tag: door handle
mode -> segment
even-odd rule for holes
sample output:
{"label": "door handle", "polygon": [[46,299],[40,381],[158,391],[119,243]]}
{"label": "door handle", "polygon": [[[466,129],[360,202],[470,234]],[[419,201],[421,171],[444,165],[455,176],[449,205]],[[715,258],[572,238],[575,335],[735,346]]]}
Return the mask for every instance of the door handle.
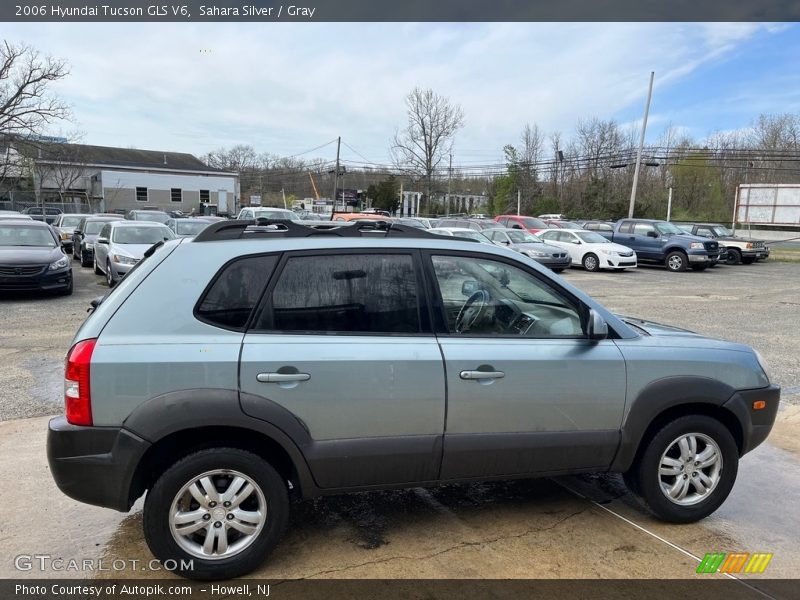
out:
{"label": "door handle", "polygon": [[501,371],[488,371],[468,370],[460,371],[460,378],[464,380],[496,379],[505,378],[505,373]]}
{"label": "door handle", "polygon": [[267,383],[282,383],[306,381],[310,379],[310,374],[304,373],[280,373],[270,372],[268,373],[259,373],[256,378],[258,382]]}

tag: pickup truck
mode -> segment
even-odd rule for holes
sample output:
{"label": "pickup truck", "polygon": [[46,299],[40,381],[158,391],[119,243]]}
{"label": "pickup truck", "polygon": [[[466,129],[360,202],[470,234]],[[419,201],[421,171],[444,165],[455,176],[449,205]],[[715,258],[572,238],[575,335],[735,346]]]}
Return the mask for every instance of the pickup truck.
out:
{"label": "pickup truck", "polygon": [[727,248],[726,260],[727,264],[751,264],[756,261],[768,258],[771,251],[763,240],[755,240],[733,235],[730,229],[719,224],[688,223],[678,225],[678,227],[693,235],[717,240]]}
{"label": "pickup truck", "polygon": [[694,270],[700,271],[717,264],[720,254],[719,243],[713,240],[689,234],[668,221],[637,219],[623,219],[616,222],[612,231],[596,231],[613,242],[621,244],[634,250],[640,262],[645,262],[662,264],[670,271],[677,272],[684,271],[690,267]]}

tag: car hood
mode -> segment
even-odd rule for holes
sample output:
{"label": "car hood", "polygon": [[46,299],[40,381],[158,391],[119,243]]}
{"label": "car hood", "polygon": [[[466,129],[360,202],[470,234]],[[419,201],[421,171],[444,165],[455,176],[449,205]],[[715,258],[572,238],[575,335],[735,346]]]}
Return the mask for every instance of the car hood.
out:
{"label": "car hood", "polygon": [[616,314],[618,318],[635,329],[642,330],[646,333],[653,336],[667,336],[690,337],[703,337],[696,333],[685,329],[628,316]]}
{"label": "car hood", "polygon": [[518,243],[516,244],[512,244],[512,248],[519,251],[523,250],[553,253],[561,253],[565,252],[564,248],[546,243]]}
{"label": "car hood", "polygon": [[715,238],[718,241],[724,242],[725,241],[748,242],[759,242],[763,240],[745,238],[741,236],[733,236],[722,236]]}
{"label": "car hood", "polygon": [[698,236],[686,233],[687,234],[665,234],[665,238],[666,237],[670,239],[676,238],[685,240],[689,242],[700,242],[704,243],[716,241],[711,239]]}
{"label": "car hood", "polygon": [[139,259],[143,258],[144,254],[153,244],[123,244],[115,243],[111,245],[110,253],[115,254],[119,254]]}
{"label": "car hood", "polygon": [[0,264],[22,265],[37,264],[43,264],[53,262],[64,256],[63,252],[58,248],[14,246],[0,246]]}

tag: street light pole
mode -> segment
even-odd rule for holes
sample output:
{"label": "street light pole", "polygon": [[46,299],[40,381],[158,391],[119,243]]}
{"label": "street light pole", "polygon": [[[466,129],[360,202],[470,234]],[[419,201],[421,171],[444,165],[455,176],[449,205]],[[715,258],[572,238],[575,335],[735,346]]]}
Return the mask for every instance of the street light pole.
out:
{"label": "street light pole", "polygon": [[652,93],[654,77],[654,72],[651,72],[647,99],[646,101],[642,127],[636,160],[632,188],[629,207],[628,218],[633,218],[635,202],[643,148]]}

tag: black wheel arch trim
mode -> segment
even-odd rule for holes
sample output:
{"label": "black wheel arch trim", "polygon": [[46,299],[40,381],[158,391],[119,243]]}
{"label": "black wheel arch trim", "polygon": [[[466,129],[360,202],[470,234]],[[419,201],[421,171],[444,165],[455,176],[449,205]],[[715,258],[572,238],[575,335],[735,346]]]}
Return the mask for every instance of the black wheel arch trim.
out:
{"label": "black wheel arch trim", "polygon": [[621,428],[620,445],[611,467],[612,471],[625,472],[632,466],[643,438],[654,421],[666,411],[685,405],[695,404],[704,405],[717,409],[728,409],[742,428],[746,441],[748,429],[746,422],[741,421],[748,418],[740,410],[732,410],[725,404],[736,395],[737,389],[715,379],[697,376],[674,376],[653,381],[643,388],[636,398],[632,401]]}
{"label": "black wheel arch trim", "polygon": [[156,444],[168,436],[194,429],[209,427],[225,427],[242,429],[268,437],[286,453],[293,464],[303,496],[313,496],[318,494],[317,486],[312,477],[303,449],[308,447],[312,441],[306,428],[290,411],[275,403],[262,398],[257,399],[269,416],[268,420],[251,416],[243,411],[238,390],[201,388],[176,391],[154,397],[136,408],[124,421],[123,427],[152,444]]}

